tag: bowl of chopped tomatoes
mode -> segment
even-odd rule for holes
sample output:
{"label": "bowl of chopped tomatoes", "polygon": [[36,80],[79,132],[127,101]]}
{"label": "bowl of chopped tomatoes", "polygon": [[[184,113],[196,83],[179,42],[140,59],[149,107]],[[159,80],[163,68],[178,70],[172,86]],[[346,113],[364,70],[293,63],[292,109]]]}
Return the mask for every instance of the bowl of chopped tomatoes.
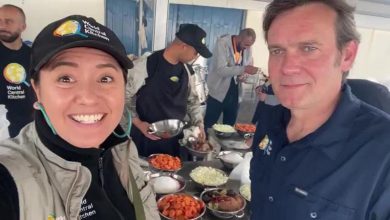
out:
{"label": "bowl of chopped tomatoes", "polygon": [[148,157],[149,166],[152,171],[159,172],[175,172],[179,171],[182,167],[182,163],[179,157],[175,157],[167,154],[153,154]]}
{"label": "bowl of chopped tomatoes", "polygon": [[254,124],[238,123],[236,123],[235,126],[235,128],[238,134],[245,138],[249,138],[253,137],[254,133],[255,133],[256,127]]}
{"label": "bowl of chopped tomatoes", "polygon": [[169,194],[162,197],[157,201],[157,204],[160,215],[164,218],[170,220],[196,220],[201,218],[205,214],[206,208],[205,203],[197,197],[193,196],[189,194],[181,193],[177,193],[175,194]]}

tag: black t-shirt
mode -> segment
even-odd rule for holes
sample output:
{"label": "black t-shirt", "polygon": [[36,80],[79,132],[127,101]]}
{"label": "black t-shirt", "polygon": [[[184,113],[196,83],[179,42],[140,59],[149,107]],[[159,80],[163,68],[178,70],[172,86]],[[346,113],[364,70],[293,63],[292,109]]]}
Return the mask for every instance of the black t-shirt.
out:
{"label": "black t-shirt", "polygon": [[185,116],[187,108],[188,88],[188,81],[189,79],[183,63],[171,64],[163,57],[164,50],[160,50],[155,52],[147,58],[147,68],[148,76],[145,80],[145,85],[137,92],[137,112],[141,120],[151,123],[162,120],[169,119],[177,119],[182,120]]}
{"label": "black t-shirt", "polygon": [[31,50],[27,45],[23,44],[19,50],[12,50],[6,47],[0,42],[0,71],[1,75],[0,80],[0,104],[5,105],[7,112],[7,120],[11,123],[8,128],[10,136],[12,137],[16,136],[23,127],[33,119],[33,108],[32,106],[35,99],[30,82],[29,67]]}

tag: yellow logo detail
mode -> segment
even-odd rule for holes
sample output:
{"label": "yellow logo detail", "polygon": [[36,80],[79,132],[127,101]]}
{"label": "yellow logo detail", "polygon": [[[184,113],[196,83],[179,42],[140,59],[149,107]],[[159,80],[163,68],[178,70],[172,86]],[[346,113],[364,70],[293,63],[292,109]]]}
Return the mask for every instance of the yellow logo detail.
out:
{"label": "yellow logo detail", "polygon": [[170,80],[174,82],[178,82],[179,80],[180,79],[176,76],[172,76],[171,78],[170,76]]}
{"label": "yellow logo detail", "polygon": [[3,72],[4,78],[9,82],[15,84],[25,83],[28,87],[30,85],[25,81],[26,79],[26,72],[23,66],[17,63],[10,63],[4,68]]}
{"label": "yellow logo detail", "polygon": [[54,35],[59,37],[63,36],[67,36],[76,34],[80,35],[84,37],[87,37],[87,35],[80,33],[81,26],[79,22],[75,20],[69,20],[62,23],[58,28],[57,27],[53,33]]}
{"label": "yellow logo detail", "polygon": [[261,150],[265,150],[269,144],[269,140],[268,135],[265,135],[265,136],[261,141],[258,146]]}
{"label": "yellow logo detail", "polygon": [[56,220],[56,219],[55,215],[49,215],[47,219],[48,220]]}

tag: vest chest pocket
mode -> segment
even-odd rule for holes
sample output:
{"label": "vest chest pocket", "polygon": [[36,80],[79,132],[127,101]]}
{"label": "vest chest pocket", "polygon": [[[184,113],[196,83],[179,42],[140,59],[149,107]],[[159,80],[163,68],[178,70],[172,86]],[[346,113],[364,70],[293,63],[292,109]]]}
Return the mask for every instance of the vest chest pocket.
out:
{"label": "vest chest pocket", "polygon": [[[344,205],[337,203],[317,194],[313,192],[307,192],[301,189],[295,187],[289,193],[287,201],[284,205],[287,209],[292,211],[289,214],[293,216],[297,216],[297,213],[301,218],[299,219],[310,219],[333,220],[354,220],[355,209],[350,208]],[[293,213],[295,208],[295,214]]]}

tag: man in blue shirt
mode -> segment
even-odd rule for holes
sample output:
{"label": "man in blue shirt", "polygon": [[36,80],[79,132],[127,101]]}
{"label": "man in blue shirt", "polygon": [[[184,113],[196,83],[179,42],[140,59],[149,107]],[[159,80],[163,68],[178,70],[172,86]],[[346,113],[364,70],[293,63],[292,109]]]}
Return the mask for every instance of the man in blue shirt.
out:
{"label": "man in blue shirt", "polygon": [[337,220],[390,219],[390,117],[385,113],[359,100],[352,94],[349,85],[343,84],[356,56],[359,40],[353,17],[353,8],[347,5],[344,0],[274,0],[267,8],[263,26],[269,50],[269,75],[273,90],[282,105],[275,106],[269,115],[262,115],[255,134],[250,172],[252,191],[252,219],[261,220],[295,220],[310,219]]}

